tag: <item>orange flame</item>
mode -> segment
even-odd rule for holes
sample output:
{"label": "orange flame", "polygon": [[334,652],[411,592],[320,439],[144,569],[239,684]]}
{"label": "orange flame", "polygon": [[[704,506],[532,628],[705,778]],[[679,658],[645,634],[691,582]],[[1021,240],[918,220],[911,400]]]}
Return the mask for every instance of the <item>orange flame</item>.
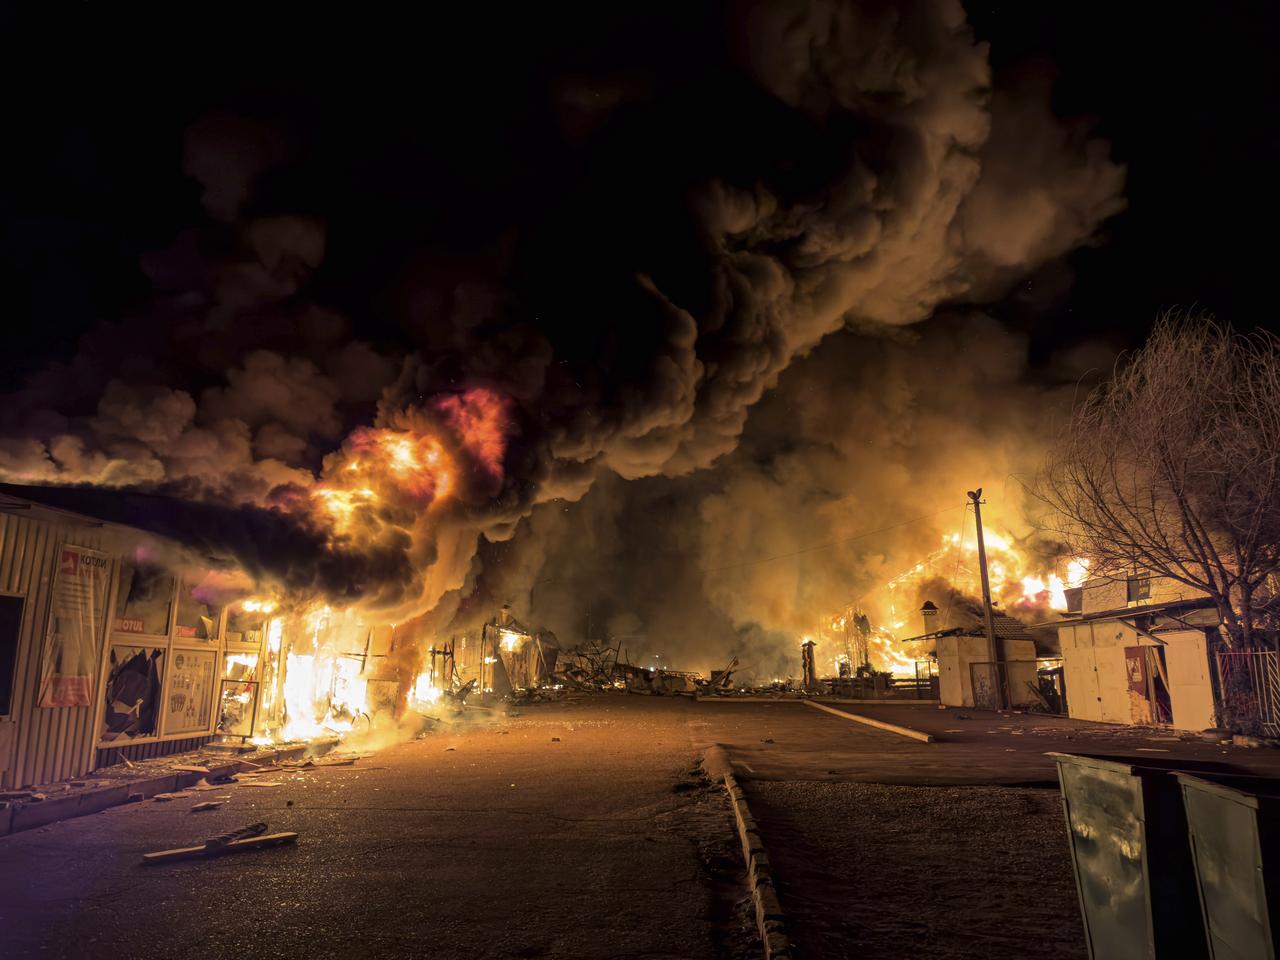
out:
{"label": "orange flame", "polygon": [[360,518],[374,515],[383,507],[421,511],[449,498],[457,490],[465,466],[473,466],[494,481],[501,478],[510,420],[506,398],[488,388],[475,388],[435,399],[426,411],[406,411],[392,427],[359,427],[348,438],[339,454],[327,465],[325,481],[311,491],[312,500],[342,534],[349,532]]}

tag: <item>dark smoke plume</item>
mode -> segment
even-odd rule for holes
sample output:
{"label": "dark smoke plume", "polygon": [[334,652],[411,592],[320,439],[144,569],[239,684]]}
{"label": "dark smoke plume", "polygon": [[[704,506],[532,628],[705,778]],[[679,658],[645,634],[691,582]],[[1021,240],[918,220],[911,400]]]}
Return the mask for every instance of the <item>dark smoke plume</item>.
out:
{"label": "dark smoke plume", "polygon": [[[446,602],[464,618],[480,598],[526,591],[548,566],[571,568],[554,523],[576,523],[603,539],[612,534],[597,499],[650,498],[650,539],[676,545],[687,591],[706,593],[705,626],[743,641],[754,630],[796,630],[800,610],[891,564],[849,557],[811,576],[725,578],[716,571],[734,558],[858,526],[858,514],[917,504],[912,457],[892,437],[915,437],[918,402],[901,333],[948,303],[996,299],[1020,276],[1090,240],[1101,221],[1120,209],[1123,174],[1101,145],[1053,118],[1043,92],[994,91],[985,45],[975,42],[958,1],[911,4],[796,2],[610,11],[539,26],[561,42],[531,50],[515,21],[502,36],[462,23],[431,44],[463,48],[357,81],[346,71],[317,70],[302,83],[269,58],[173,82],[196,103],[213,103],[173,135],[182,171],[198,185],[199,215],[140,265],[155,292],[146,306],[87,331],[75,356],[38,372],[3,404],[0,473],[10,483],[79,484],[153,491],[287,525],[321,538],[320,553],[280,536],[276,553],[211,529],[183,534],[241,559],[263,578],[347,603],[357,596],[402,618]],[[321,508],[354,459],[353,432],[368,425],[395,435],[431,436],[453,468],[416,502],[400,477],[377,501],[344,487],[340,523]],[[994,327],[940,324],[940,357],[979,336],[996,347],[955,389],[954,403],[1016,374],[1021,362]],[[503,398],[502,442],[481,456],[467,422],[440,412],[464,407],[477,390]],[[671,596],[656,553],[641,580]],[[453,67],[471,57],[490,67],[464,84]],[[308,584],[297,568],[320,556],[322,570]],[[869,441],[849,425],[876,426]],[[649,631],[678,629],[647,617]]]}

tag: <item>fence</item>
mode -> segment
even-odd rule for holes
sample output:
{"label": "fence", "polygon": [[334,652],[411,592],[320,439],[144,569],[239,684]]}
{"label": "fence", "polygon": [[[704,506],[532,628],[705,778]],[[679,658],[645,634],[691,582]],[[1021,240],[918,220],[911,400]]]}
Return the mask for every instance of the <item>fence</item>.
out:
{"label": "fence", "polygon": [[1218,678],[1221,720],[1229,728],[1240,732],[1260,734],[1269,737],[1280,737],[1280,657],[1275,649],[1217,651],[1215,656]]}

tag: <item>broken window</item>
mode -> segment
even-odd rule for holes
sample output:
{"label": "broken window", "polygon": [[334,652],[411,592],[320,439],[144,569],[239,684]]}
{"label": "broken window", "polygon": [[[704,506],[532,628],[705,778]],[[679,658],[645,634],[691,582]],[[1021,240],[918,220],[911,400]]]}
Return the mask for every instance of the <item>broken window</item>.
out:
{"label": "broken window", "polygon": [[228,613],[225,638],[228,643],[242,643],[257,646],[263,642],[270,611],[264,611],[260,605],[254,604],[249,610],[242,602],[231,607]]}
{"label": "broken window", "polygon": [[157,731],[164,649],[119,645],[113,647],[110,654],[110,666],[105,693],[103,742],[154,736]]}
{"label": "broken window", "polygon": [[184,578],[179,594],[175,633],[176,637],[206,641],[216,639],[223,608],[216,596],[214,585],[207,581],[189,582]]}
{"label": "broken window", "polygon": [[20,628],[22,621],[24,598],[16,596],[0,596],[0,716],[8,715],[11,711],[12,694],[16,671],[16,663]]}
{"label": "broken window", "polygon": [[174,584],[174,578],[159,567],[148,563],[123,560],[121,566],[115,614],[115,629],[120,632],[158,636],[168,636]]}

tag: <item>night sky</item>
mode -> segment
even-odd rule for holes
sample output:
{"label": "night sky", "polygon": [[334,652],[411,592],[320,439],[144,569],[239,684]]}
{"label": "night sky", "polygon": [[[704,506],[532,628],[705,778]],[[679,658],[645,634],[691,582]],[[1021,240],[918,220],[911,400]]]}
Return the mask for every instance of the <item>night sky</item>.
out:
{"label": "night sky", "polygon": [[[46,359],[67,356],[80,333],[97,320],[136,308],[150,293],[137,259],[202,219],[197,186],[181,173],[181,133],[202,111],[252,100],[264,111],[357,114],[375,150],[429,138],[448,124],[500,153],[507,130],[538,110],[533,97],[513,84],[543,63],[592,62],[601,32],[642,54],[644,46],[708,42],[706,22],[684,15],[685,38],[644,28],[664,18],[617,15],[617,24],[531,14],[404,21],[363,17],[357,24],[310,10],[263,20],[261,11],[151,11],[147,16],[88,5],[5,5],[2,26],[9,41],[3,65],[6,104],[3,191],[3,275],[10,341],[1,361],[8,385]],[[1033,331],[1039,351],[1069,337],[1107,333],[1131,345],[1160,308],[1197,304],[1240,326],[1277,324],[1271,305],[1273,226],[1280,218],[1280,124],[1275,109],[1278,30],[1274,5],[1263,3],[1168,4],[1137,17],[1116,3],[965,4],[979,38],[990,40],[996,77],[1053,73],[1055,110],[1062,116],[1096,118],[1095,133],[1111,142],[1114,158],[1128,165],[1127,210],[1105,225],[1096,247],[1069,256],[1069,276],[1056,264],[993,311]],[[334,297],[355,302],[370,289],[347,278],[376,268],[384,216],[395,230],[411,229],[398,214],[367,205],[377,185],[357,185],[345,210],[339,184],[324,183],[329,217],[346,217],[363,235],[355,250],[330,250]],[[450,178],[477,181],[510,171],[497,167],[422,171],[418,195],[385,199],[401,212],[408,203],[428,219],[449,203]],[[410,81],[455,92],[456,115],[415,115],[413,98],[394,88]],[[341,176],[360,161],[365,144],[316,140],[305,149],[337,152],[324,176]],[[378,329],[377,304],[347,302],[367,330]],[[490,202],[507,202],[497,181]]]}
{"label": "night sky", "polygon": [[[512,599],[521,615],[562,628],[588,607],[690,635],[801,628],[803,619],[910,565],[949,528],[935,521],[894,538],[811,555],[807,545],[855,537],[878,523],[943,511],[971,485],[998,486],[1017,527],[1011,479],[1033,470],[1065,388],[1141,340],[1160,310],[1197,307],[1241,327],[1280,327],[1271,308],[1273,224],[1280,220],[1280,122],[1276,116],[1278,16],[1268,3],[1174,4],[1135,12],[1113,3],[964,4],[973,39],[955,3],[687,3],[378,14],[222,6],[121,13],[103,6],[6,6],[0,28],[11,44],[0,65],[6,97],[0,240],[8,317],[0,427],[2,480],[127,486],[314,525],[325,458],[361,427],[439,436],[465,467],[469,449],[441,411],[483,389],[502,397],[503,473],[496,487],[473,469],[453,489],[449,511],[374,514],[327,568],[325,592],[466,615]],[[254,556],[255,569],[306,590],[297,556]],[[738,571],[741,559],[799,552],[785,570]],[[590,598],[574,578],[614,572]]]}

